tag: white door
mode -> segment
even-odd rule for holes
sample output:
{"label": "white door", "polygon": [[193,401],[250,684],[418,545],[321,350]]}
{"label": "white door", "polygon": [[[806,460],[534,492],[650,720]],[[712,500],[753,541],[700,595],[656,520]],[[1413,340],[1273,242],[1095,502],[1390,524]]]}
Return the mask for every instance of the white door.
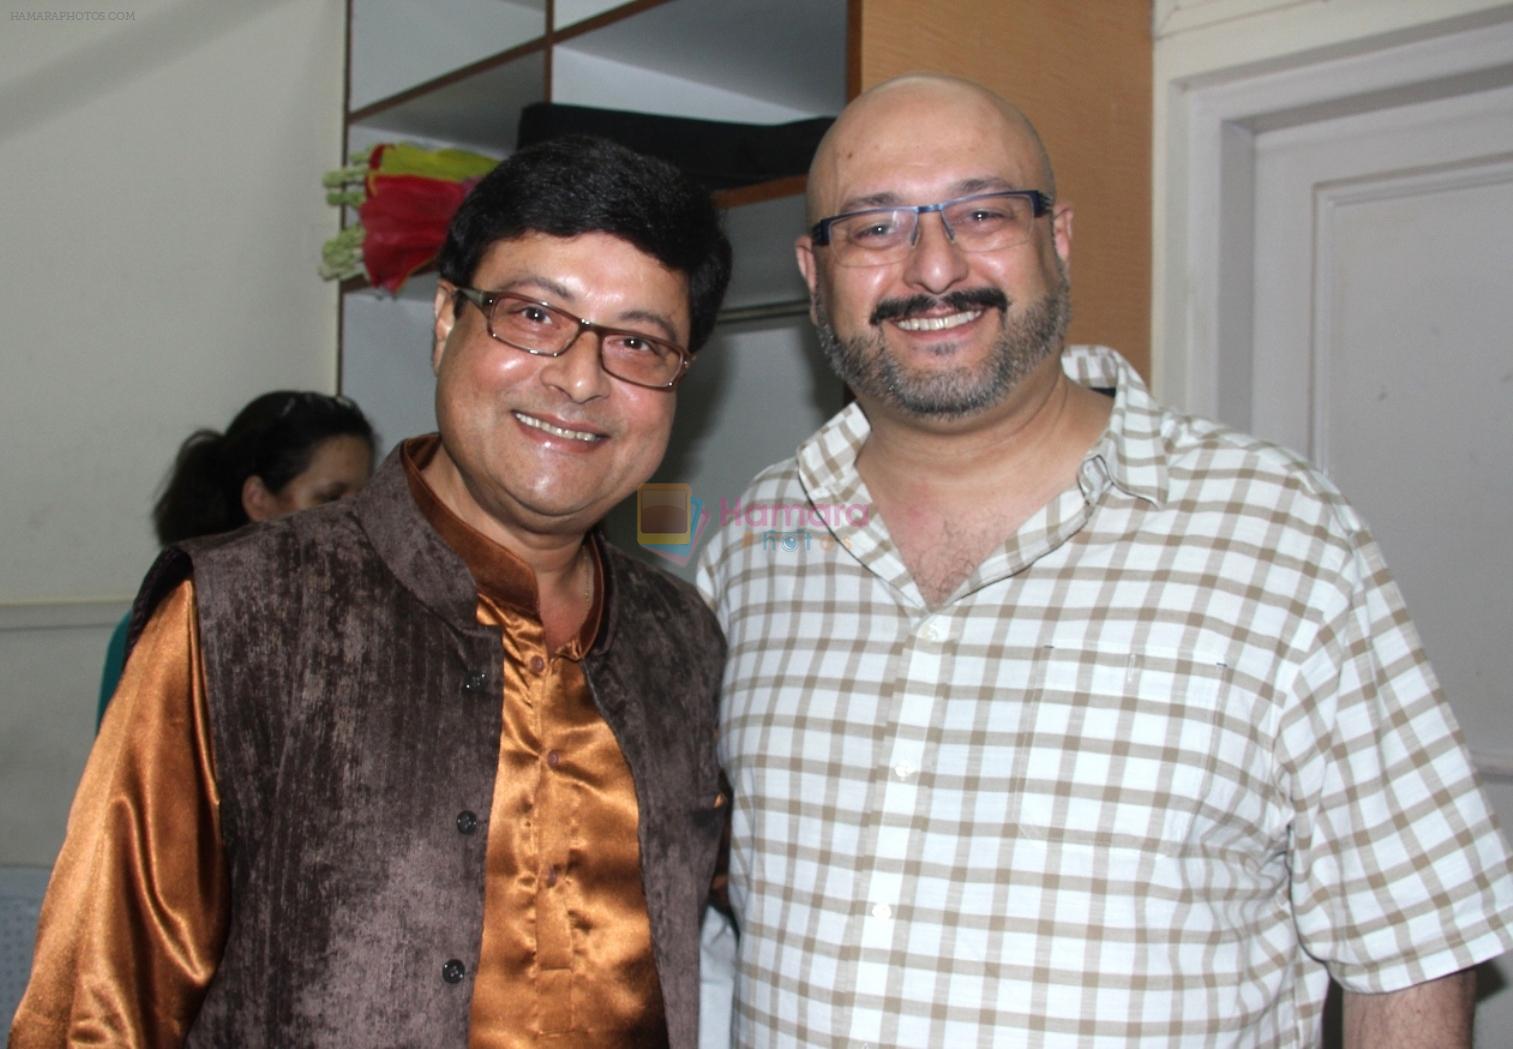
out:
{"label": "white door", "polygon": [[1513,525],[1513,87],[1266,132],[1255,139],[1256,242],[1251,430],[1301,451],[1328,472],[1371,523],[1405,592],[1435,664],[1477,752],[1492,773],[1513,771],[1513,557],[1506,538]]}
{"label": "white door", "polygon": [[[1249,429],[1296,449],[1320,465],[1363,513],[1380,541],[1468,739],[1505,830],[1513,830],[1513,455],[1513,89],[1504,86],[1259,132],[1254,136],[1254,238]],[[1502,992],[1481,1007],[1484,1044],[1513,1045],[1513,994]]]}

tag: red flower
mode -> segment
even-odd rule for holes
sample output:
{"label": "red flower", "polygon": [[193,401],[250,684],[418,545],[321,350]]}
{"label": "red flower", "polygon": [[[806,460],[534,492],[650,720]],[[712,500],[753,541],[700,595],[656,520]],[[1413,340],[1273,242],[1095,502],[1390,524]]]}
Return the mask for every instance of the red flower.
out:
{"label": "red flower", "polygon": [[410,275],[434,259],[442,244],[451,218],[476,180],[454,181],[411,175],[369,174],[368,197],[358,210],[365,233],[362,246],[363,260],[371,285],[396,293]]}

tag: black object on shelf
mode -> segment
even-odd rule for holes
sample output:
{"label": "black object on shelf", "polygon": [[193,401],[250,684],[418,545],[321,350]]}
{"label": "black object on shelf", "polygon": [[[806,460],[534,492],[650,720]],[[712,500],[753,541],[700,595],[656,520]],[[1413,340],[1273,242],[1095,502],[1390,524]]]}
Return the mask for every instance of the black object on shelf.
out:
{"label": "black object on shelf", "polygon": [[727,189],[806,173],[820,140],[835,118],[821,117],[774,125],[741,124],[545,102],[524,106],[520,117],[517,148],[564,135],[583,134],[600,136],[674,164],[711,190]]}

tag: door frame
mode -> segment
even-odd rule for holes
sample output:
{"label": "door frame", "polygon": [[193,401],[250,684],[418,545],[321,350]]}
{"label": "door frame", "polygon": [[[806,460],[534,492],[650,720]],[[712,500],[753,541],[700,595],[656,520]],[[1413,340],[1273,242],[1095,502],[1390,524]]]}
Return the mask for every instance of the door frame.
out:
{"label": "door frame", "polygon": [[1154,387],[1163,398],[1197,414],[1215,417],[1243,429],[1248,426],[1252,346],[1252,320],[1254,141],[1258,133],[1513,84],[1513,10],[1505,10],[1494,23],[1446,33],[1440,25],[1358,42],[1348,55],[1331,48],[1296,57],[1285,68],[1237,66],[1156,84],[1166,95],[1164,146],[1158,153],[1156,214],[1157,294],[1153,348]]}

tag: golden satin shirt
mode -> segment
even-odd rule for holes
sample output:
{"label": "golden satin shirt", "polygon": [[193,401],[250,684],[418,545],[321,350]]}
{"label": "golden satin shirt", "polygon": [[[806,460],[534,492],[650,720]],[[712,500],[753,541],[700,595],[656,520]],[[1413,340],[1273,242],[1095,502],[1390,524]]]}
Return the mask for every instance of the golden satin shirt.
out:
{"label": "golden satin shirt", "polygon": [[[470,1008],[469,1045],[478,1049],[551,1046],[574,1047],[666,1046],[665,1022],[640,874],[637,803],[629,770],[611,730],[594,705],[579,661],[591,646],[603,611],[600,586],[578,635],[553,653],[546,650],[533,574],[525,564],[450,513],[418,472],[436,448],[435,438],[405,446],[405,468],[416,503],[443,540],[464,559],[478,586],[478,622],[499,630],[504,658],[503,720],[494,793],[486,811],[460,811],[457,833],[486,834],[484,924]],[[36,964],[12,1033],[12,1049],[79,1043],[162,1047],[179,1044],[216,969],[230,909],[192,582],[187,580],[161,604],[138,641],[85,769],[39,924]]]}

